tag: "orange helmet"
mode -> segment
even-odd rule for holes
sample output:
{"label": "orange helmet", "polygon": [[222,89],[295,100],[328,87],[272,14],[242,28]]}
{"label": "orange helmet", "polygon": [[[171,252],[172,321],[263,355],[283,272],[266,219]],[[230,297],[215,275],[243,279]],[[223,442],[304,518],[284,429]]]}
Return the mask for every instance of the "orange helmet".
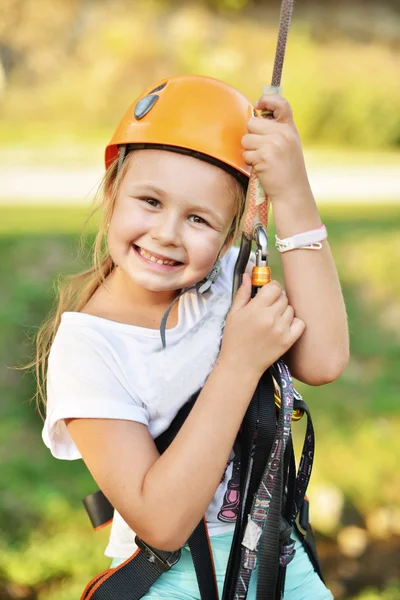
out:
{"label": "orange helmet", "polygon": [[243,161],[241,139],[247,131],[247,122],[255,113],[253,106],[245,97],[234,88],[227,84],[212,78],[195,75],[185,75],[164,79],[146,89],[129,108],[120,123],[105,151],[106,169],[119,155],[119,146],[128,146],[134,148],[159,147],[189,154],[221,166],[240,180],[247,180],[250,175],[250,167]]}

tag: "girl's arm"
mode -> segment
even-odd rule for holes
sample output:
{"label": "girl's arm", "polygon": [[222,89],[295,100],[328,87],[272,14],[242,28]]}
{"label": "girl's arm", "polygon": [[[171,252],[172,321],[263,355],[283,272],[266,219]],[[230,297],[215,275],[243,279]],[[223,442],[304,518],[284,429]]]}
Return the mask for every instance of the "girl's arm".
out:
{"label": "girl's arm", "polygon": [[245,373],[240,377],[233,376],[230,367],[219,361],[211,374],[187,419],[169,448],[160,456],[146,426],[132,421],[97,419],[80,419],[68,420],[68,429],[86,464],[100,488],[126,522],[144,541],[160,550],[173,551],[184,545],[208,508],[222,477],[241,422],[258,381],[257,377]]}
{"label": "girl's arm", "polygon": [[149,544],[161,550],[174,550],[184,545],[210,504],[223,474],[239,428],[258,381],[265,369],[286,352],[304,331],[304,324],[293,316],[293,312],[278,282],[272,282],[251,299],[251,280],[246,274],[227,318],[220,355],[190,414],[169,448],[160,457],[146,426],[132,421],[113,419],[67,419],[68,429],[86,464],[100,488],[131,528]]}
{"label": "girl's arm", "polygon": [[[346,312],[337,273],[328,244],[325,240],[321,250],[304,250],[298,249],[281,254],[287,296],[297,315],[307,325],[304,334],[285,356],[294,377],[310,385],[320,385],[335,380],[347,365],[349,354],[349,344]],[[321,220],[311,190],[306,171],[300,138],[288,102],[280,96],[265,95],[255,105],[258,110],[273,112],[274,120],[256,117],[250,119],[248,126],[249,133],[242,138],[244,160],[255,169],[261,184],[271,202],[278,237],[282,239],[319,227]]]}
{"label": "girl's arm", "polygon": [[[290,303],[293,307],[296,315],[306,323],[306,329],[302,336],[286,354],[285,359],[294,377],[310,385],[320,385],[328,383],[339,377],[347,364],[349,356],[349,341],[346,312],[339,279],[329,246],[327,241],[323,241],[321,250],[304,250],[298,249],[281,254],[286,292]],[[298,233],[317,228],[322,224],[311,190],[306,190],[301,197],[281,198],[273,204],[274,220],[278,237],[284,239]]]}

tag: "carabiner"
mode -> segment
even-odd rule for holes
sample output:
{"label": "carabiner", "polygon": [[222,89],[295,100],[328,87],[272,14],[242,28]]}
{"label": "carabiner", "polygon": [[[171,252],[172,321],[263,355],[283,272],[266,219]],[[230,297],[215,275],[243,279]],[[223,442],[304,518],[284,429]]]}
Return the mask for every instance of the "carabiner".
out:
{"label": "carabiner", "polygon": [[257,246],[256,255],[256,264],[252,270],[252,296],[254,296],[259,288],[270,282],[271,278],[271,270],[268,264],[268,236],[265,227],[261,223],[257,223],[253,231],[253,238]]}

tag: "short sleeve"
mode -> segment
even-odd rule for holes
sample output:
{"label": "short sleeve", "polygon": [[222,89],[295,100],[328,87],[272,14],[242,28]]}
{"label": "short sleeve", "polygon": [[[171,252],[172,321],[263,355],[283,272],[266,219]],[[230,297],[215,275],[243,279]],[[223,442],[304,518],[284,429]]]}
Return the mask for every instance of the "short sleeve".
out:
{"label": "short sleeve", "polygon": [[64,421],[67,418],[100,418],[132,420],[149,426],[149,413],[142,403],[135,400],[127,390],[122,373],[118,367],[118,357],[100,336],[92,338],[75,328],[65,330],[61,325],[54,340],[49,357],[47,377],[47,406],[46,417],[42,433],[42,437],[45,444],[56,458],[67,460],[79,459],[81,456],[70,435]]}

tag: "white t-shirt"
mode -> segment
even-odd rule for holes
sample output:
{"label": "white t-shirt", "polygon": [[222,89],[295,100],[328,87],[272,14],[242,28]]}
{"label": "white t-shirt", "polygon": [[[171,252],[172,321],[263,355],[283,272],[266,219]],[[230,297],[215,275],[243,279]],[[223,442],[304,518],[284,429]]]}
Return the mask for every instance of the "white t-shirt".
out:
{"label": "white t-shirt", "polygon": [[[63,420],[67,418],[102,418],[132,420],[147,425],[154,439],[167,429],[179,410],[192,394],[203,386],[217,358],[226,315],[230,306],[233,271],[238,253],[238,248],[232,248],[222,260],[222,272],[209,291],[202,295],[195,290],[187,291],[179,301],[177,326],[166,330],[167,349],[163,350],[159,331],[116,322],[83,313],[64,312],[49,355],[47,387],[47,413],[42,434],[44,442],[56,458],[70,460],[82,458]],[[206,514],[210,536],[233,531],[238,507],[239,457],[233,449],[226,470]],[[105,556],[127,558],[135,552],[134,533],[115,510],[108,547],[105,551]]]}

